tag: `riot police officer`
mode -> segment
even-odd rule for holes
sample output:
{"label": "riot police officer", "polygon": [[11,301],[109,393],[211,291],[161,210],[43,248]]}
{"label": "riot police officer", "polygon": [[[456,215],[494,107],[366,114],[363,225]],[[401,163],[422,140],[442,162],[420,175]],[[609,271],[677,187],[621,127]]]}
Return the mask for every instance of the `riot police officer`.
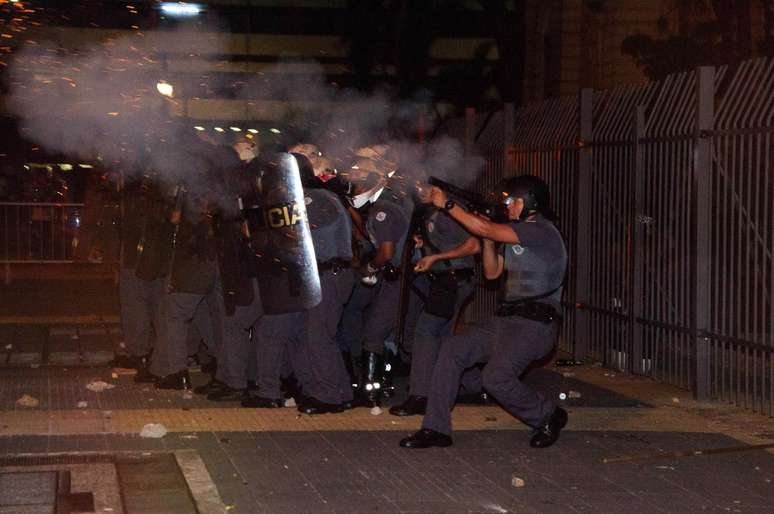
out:
{"label": "riot police officer", "polygon": [[566,411],[520,381],[520,376],[531,362],[548,354],[554,346],[560,317],[560,300],[567,263],[567,253],[562,237],[552,221],[553,215],[549,207],[549,193],[546,184],[537,177],[523,175],[505,181],[500,190],[507,221],[499,223],[488,220],[466,210],[448,198],[445,192],[437,188],[431,190],[431,200],[436,207],[441,208],[473,234],[483,239],[482,256],[485,276],[490,279],[501,278],[500,300],[495,318],[477,324],[464,333],[444,340],[433,374],[427,407],[421,430],[399,442],[402,447],[417,448],[451,445],[451,412],[463,370],[477,363],[486,363],[483,373],[484,386],[507,411],[534,429],[530,442],[531,447],[542,448],[554,444],[567,421]]}
{"label": "riot police officer", "polygon": [[[172,227],[165,221],[165,206],[158,177],[149,169],[143,176],[133,180],[121,191],[123,202],[123,215],[119,229],[121,246],[121,266],[119,278],[120,305],[124,347],[117,351],[114,359],[108,363],[113,367],[145,369],[156,338],[160,336],[161,322],[159,315],[159,301],[163,294],[169,256],[166,244]],[[102,231],[109,227],[103,224]]]}
{"label": "riot police officer", "polygon": [[258,377],[258,393],[241,402],[244,407],[265,408],[279,407],[284,404],[280,387],[285,361],[288,361],[303,394],[297,396],[299,411],[311,414],[341,412],[352,399],[351,388],[346,370],[335,339],[336,330],[343,306],[352,289],[351,275],[346,273],[352,253],[350,241],[351,225],[344,207],[336,195],[324,189],[310,160],[304,154],[294,153],[304,189],[304,199],[316,257],[323,300],[317,305],[300,312],[264,315],[256,326],[258,343],[257,357]]}
{"label": "riot police officer", "polygon": [[224,316],[223,321],[223,338],[216,350],[216,369],[213,380],[209,384],[196,388],[195,392],[206,395],[210,401],[223,401],[240,400],[245,396],[247,388],[249,363],[254,360],[254,326],[262,314],[260,298],[257,288],[255,258],[249,246],[249,234],[242,212],[243,205],[252,192],[249,184],[247,168],[257,155],[257,145],[248,139],[242,139],[228,147],[216,148],[221,173],[217,178],[219,202],[212,221],[216,243],[219,275],[223,297]]}
{"label": "riot police officer", "polygon": [[[480,253],[480,242],[444,211],[436,208],[423,208],[415,237],[421,257],[414,266],[414,271],[420,275],[414,279],[413,289],[422,294],[421,310],[414,326],[411,347],[411,363],[409,397],[405,402],[390,409],[391,414],[399,416],[424,414],[430,382],[442,338],[451,336],[461,307],[472,295],[474,288],[474,255]],[[418,188],[417,194],[422,203],[429,203],[429,188]]]}
{"label": "riot police officer", "polygon": [[365,258],[358,271],[359,276],[351,297],[344,310],[339,334],[340,342],[346,350],[362,345],[361,369],[358,403],[367,406],[379,406],[381,401],[384,371],[384,343],[395,328],[400,291],[399,275],[400,259],[409,226],[409,216],[401,200],[387,185],[387,176],[373,160],[360,158],[350,172],[350,180],[353,184],[352,201],[354,208],[365,212],[365,231],[372,251]]}

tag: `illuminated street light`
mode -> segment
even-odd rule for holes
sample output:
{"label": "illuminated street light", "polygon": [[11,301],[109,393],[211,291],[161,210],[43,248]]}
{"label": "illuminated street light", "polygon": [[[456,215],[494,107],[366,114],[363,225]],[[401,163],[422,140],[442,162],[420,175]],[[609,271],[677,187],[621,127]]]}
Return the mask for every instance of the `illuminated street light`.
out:
{"label": "illuminated street light", "polygon": [[201,13],[201,7],[197,4],[190,4],[182,2],[163,2],[160,6],[162,12],[167,15],[181,17],[187,17],[196,16]]}
{"label": "illuminated street light", "polygon": [[258,132],[259,131],[253,128],[249,128],[251,129],[248,129],[248,133],[249,132],[252,134],[257,134]]}
{"label": "illuminated street light", "polygon": [[194,126],[194,129],[198,131],[204,131],[205,129],[205,127],[201,126]]}
{"label": "illuminated street light", "polygon": [[275,134],[279,134],[282,132],[279,129],[275,128],[271,128],[270,131]]}
{"label": "illuminated street light", "polygon": [[214,130],[220,133],[224,132],[224,129],[220,127],[214,127]]}
{"label": "illuminated street light", "polygon": [[241,132],[241,128],[233,126],[229,129],[235,132]]}
{"label": "illuminated street light", "polygon": [[174,87],[170,84],[163,80],[160,80],[156,85],[157,91],[162,95],[171,98],[174,92]]}

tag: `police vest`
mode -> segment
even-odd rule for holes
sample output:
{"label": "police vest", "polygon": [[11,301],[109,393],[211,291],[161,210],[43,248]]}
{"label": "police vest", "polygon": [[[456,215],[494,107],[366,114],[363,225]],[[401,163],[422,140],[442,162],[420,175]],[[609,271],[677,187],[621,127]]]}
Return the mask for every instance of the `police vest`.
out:
{"label": "police vest", "polygon": [[[521,223],[537,224],[530,229],[538,229],[541,240],[540,245],[516,244],[507,244],[503,246],[504,269],[506,276],[500,295],[502,300],[509,302],[528,301],[533,298],[542,302],[558,305],[561,299],[562,287],[567,265],[567,252],[560,233],[552,223],[540,215],[535,218]],[[518,224],[513,230],[519,234]]]}

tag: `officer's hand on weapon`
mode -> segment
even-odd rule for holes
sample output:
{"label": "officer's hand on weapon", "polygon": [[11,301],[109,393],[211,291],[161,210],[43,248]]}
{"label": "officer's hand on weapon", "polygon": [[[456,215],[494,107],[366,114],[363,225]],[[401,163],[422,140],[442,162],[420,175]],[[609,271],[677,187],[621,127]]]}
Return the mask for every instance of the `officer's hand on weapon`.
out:
{"label": "officer's hand on weapon", "polygon": [[418,273],[427,271],[436,263],[437,259],[435,255],[429,255],[421,258],[416,264],[413,270]]}
{"label": "officer's hand on weapon", "polygon": [[430,200],[433,205],[439,209],[444,208],[448,199],[448,195],[441,189],[437,187],[433,186],[430,191]]}

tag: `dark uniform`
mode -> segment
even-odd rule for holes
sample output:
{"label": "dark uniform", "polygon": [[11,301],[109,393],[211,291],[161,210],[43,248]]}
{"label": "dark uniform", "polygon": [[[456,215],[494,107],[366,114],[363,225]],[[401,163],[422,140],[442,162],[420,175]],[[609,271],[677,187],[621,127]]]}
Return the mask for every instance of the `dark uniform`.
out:
{"label": "dark uniform", "polygon": [[163,294],[169,256],[167,243],[172,227],[166,220],[165,202],[157,185],[149,175],[125,187],[123,193],[124,213],[120,226],[121,254],[121,266],[119,280],[119,289],[124,351],[126,355],[119,355],[110,364],[116,366],[141,367],[146,357],[152,350],[161,330],[160,303]]}
{"label": "dark uniform", "polygon": [[[168,292],[163,298],[162,313],[164,324],[163,338],[157,342],[149,372],[158,377],[169,377],[171,385],[190,387],[190,382],[187,377],[188,353],[187,337],[197,309],[206,306],[211,317],[216,348],[221,342],[223,312],[222,292],[218,277],[216,254],[212,227],[208,213],[206,199],[197,192],[189,192],[182,213],[182,219],[176,231],[171,274],[169,278]],[[157,386],[164,388],[167,384],[159,382]]]}
{"label": "dark uniform", "polygon": [[385,342],[394,330],[397,319],[400,290],[398,275],[403,246],[409,229],[409,217],[405,208],[389,189],[385,189],[377,201],[370,205],[365,224],[366,231],[374,248],[378,249],[383,243],[390,242],[394,243],[395,251],[391,260],[377,275],[377,281],[375,285],[364,284],[356,273],[356,283],[351,297],[344,310],[339,337],[341,347],[356,354],[361,346],[364,353],[362,377],[360,381],[365,393],[371,398],[371,403],[378,403],[383,373],[383,363],[380,358],[383,354]]}
{"label": "dark uniform", "polygon": [[[506,277],[502,284],[500,305],[497,316],[474,326],[464,333],[445,340],[434,369],[423,427],[447,435],[451,433],[451,410],[454,405],[461,376],[465,369],[478,363],[486,363],[483,373],[484,386],[507,411],[534,428],[542,425],[554,413],[556,406],[552,401],[521,382],[519,378],[531,362],[544,356],[552,350],[557,336],[559,307],[563,280],[567,264],[567,253],[560,233],[550,221],[538,213],[532,220],[510,223],[521,243],[502,245]],[[529,300],[550,293],[536,301]]]}
{"label": "dark uniform", "polygon": [[[420,307],[413,330],[413,339],[410,346],[411,351],[410,396],[419,402],[427,397],[430,387],[430,382],[442,339],[451,336],[462,305],[470,298],[474,289],[474,260],[472,256],[434,262],[430,270],[416,277],[413,286],[422,296],[419,302],[412,302],[412,308]],[[465,243],[472,235],[442,210],[432,209],[422,219],[420,233],[423,243],[420,252],[421,256],[436,254],[449,251]],[[474,368],[469,374],[465,389],[471,392],[481,391],[480,373]],[[423,405],[413,410],[412,405],[404,404],[408,411],[400,406],[391,409],[391,413],[399,415],[422,413]]]}
{"label": "dark uniform", "polygon": [[224,187],[220,195],[219,210],[214,220],[219,272],[223,295],[224,309],[222,344],[216,350],[217,368],[214,383],[227,386],[207,392],[210,400],[236,400],[235,393],[246,389],[249,377],[248,368],[254,372],[255,366],[250,366],[252,357],[254,362],[255,346],[253,339],[254,327],[263,313],[257,285],[255,257],[250,249],[239,201],[253,194],[247,180],[245,167],[232,149],[220,148],[222,171],[219,182]]}
{"label": "dark uniform", "polygon": [[299,408],[309,413],[341,411],[341,404],[352,400],[351,384],[335,336],[342,309],[352,290],[352,275],[346,269],[352,256],[350,219],[341,202],[332,192],[317,188],[307,188],[305,192],[305,202],[319,271],[322,294],[322,303],[306,311],[263,316],[257,324],[258,349],[256,353],[258,373],[258,396],[242,403],[249,407],[269,407],[281,405],[280,379],[285,361],[289,360],[306,400]]}

